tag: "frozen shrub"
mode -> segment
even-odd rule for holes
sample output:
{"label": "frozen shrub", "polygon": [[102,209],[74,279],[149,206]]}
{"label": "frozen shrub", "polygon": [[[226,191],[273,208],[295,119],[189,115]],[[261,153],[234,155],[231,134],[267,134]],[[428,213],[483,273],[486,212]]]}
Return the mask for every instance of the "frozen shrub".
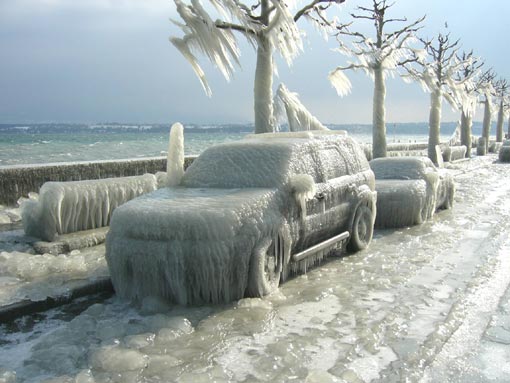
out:
{"label": "frozen shrub", "polygon": [[504,162],[510,162],[510,145],[504,145],[506,146],[502,146],[499,152],[499,161]]}
{"label": "frozen shrub", "polygon": [[156,176],[149,174],[140,176],[69,182],[47,182],[41,188],[38,200],[27,200],[22,206],[22,218],[25,234],[48,241],[53,241],[57,235],[108,226],[113,212],[120,205],[138,196],[157,189],[157,181]]}
{"label": "frozen shrub", "polygon": [[477,150],[477,155],[479,156],[483,156],[487,154],[487,150],[486,139],[485,137],[481,137],[478,139]]}

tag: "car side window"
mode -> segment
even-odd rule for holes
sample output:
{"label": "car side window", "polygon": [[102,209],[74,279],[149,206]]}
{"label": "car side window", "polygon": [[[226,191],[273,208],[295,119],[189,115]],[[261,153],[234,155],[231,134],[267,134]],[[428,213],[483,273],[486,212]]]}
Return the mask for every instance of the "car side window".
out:
{"label": "car side window", "polygon": [[341,154],[338,147],[332,146],[323,149],[319,151],[319,161],[320,161],[323,174],[324,181],[340,177],[348,174],[347,164],[344,158]]}
{"label": "car side window", "polygon": [[307,151],[299,153],[298,160],[291,162],[291,168],[293,174],[308,174],[314,179],[315,183],[319,183],[323,182],[323,173],[321,167],[319,162],[318,164],[317,156],[315,152],[308,150]]}

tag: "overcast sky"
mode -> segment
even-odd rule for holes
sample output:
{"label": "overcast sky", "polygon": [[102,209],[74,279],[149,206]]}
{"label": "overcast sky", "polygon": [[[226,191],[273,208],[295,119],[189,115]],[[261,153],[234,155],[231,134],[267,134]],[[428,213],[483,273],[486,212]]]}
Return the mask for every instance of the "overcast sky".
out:
{"label": "overcast sky", "polygon": [[[250,46],[243,45],[240,69],[229,84],[204,58],[200,58],[214,93],[208,99],[187,62],[169,42],[168,37],[181,34],[168,20],[175,15],[175,6],[172,0],[0,0],[0,123],[28,122],[97,122],[170,123],[177,121],[188,123],[245,123],[253,121],[253,91],[254,52]],[[420,32],[423,37],[432,37],[444,30],[446,21],[452,37],[461,39],[463,49],[472,50],[486,61],[501,76],[510,80],[509,45],[510,25],[508,21],[510,1],[502,0],[419,0],[397,0],[390,16],[414,19],[426,14],[426,27]],[[352,75],[353,92],[341,99],[328,82],[327,73],[338,65],[346,64],[347,58],[331,50],[336,47],[334,40],[324,41],[303,19],[300,24],[306,31],[305,51],[289,69],[283,61],[278,61],[279,77],[275,78],[275,87],[282,81],[291,90],[299,93],[304,104],[324,123],[371,123],[372,81],[362,74]],[[387,122],[419,122],[428,120],[429,98],[417,84],[405,84],[401,79],[390,79],[387,88]],[[338,17],[346,17],[350,7],[370,4],[363,0],[347,0],[348,5],[338,9]],[[456,121],[459,115],[446,104],[443,108],[443,121]],[[479,112],[474,119],[481,120],[483,115]]]}

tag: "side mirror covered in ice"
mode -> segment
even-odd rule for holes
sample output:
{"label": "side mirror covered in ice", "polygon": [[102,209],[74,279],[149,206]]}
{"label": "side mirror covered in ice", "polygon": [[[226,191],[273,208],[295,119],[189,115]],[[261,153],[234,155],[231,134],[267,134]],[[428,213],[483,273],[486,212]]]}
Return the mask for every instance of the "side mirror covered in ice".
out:
{"label": "side mirror covered in ice", "polygon": [[291,177],[289,181],[290,190],[294,197],[296,201],[301,207],[301,220],[306,216],[306,200],[310,199],[314,197],[316,193],[316,185],[314,179],[310,175],[306,174],[296,174]]}

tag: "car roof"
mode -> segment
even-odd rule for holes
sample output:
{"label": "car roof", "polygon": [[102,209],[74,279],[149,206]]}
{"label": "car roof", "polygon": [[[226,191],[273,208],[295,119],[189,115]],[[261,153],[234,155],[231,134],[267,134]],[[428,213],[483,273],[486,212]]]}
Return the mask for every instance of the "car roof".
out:
{"label": "car roof", "polygon": [[379,158],[372,160],[369,164],[377,179],[418,179],[422,178],[426,172],[434,171],[436,168],[430,159],[426,157],[388,157],[384,158]]}
{"label": "car roof", "polygon": [[[282,185],[294,174],[309,174],[317,181],[324,179],[323,171],[317,163],[316,154],[325,150],[333,150],[352,161],[366,161],[360,148],[355,154],[353,149],[346,149],[356,146],[353,139],[344,132],[332,132],[315,131],[311,132],[258,134],[236,141],[216,145],[205,150],[187,170],[182,182],[184,186],[193,187],[273,187]],[[350,157],[364,157],[359,159]]]}

